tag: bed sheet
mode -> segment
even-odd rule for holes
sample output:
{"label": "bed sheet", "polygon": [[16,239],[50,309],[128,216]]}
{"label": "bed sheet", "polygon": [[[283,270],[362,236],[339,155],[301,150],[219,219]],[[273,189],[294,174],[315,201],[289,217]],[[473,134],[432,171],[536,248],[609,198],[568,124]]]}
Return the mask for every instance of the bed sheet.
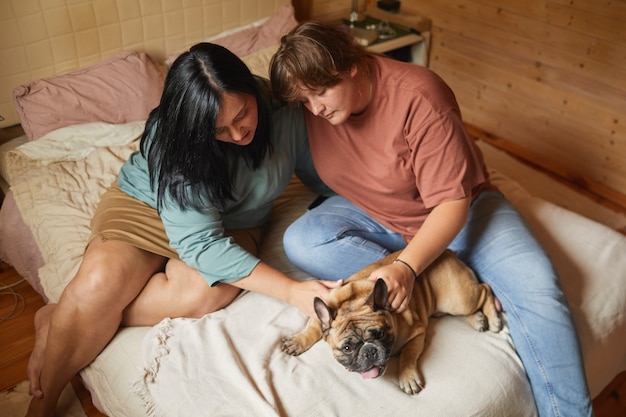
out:
{"label": "bed sheet", "polygon": [[[152,328],[123,329],[95,361],[82,372],[98,407],[109,416],[161,415],[202,415],[202,410],[213,409],[212,415],[317,415],[321,412],[339,415],[359,409],[363,412],[377,410],[377,415],[393,415],[414,408],[412,398],[401,392],[395,383],[393,366],[381,385],[364,383],[339,367],[321,343],[302,359],[288,357],[277,348],[281,338],[303,326],[306,319],[299,311],[270,298],[248,292],[224,310],[200,320],[172,319]],[[76,270],[89,232],[89,221],[100,196],[113,180],[120,165],[137,146],[142,124],[111,125],[97,123],[60,129],[35,142],[24,145],[9,155],[12,189],[17,206],[37,241],[45,262],[39,273],[45,294],[54,303]],[[462,321],[443,319],[441,325],[434,326],[423,368],[430,393],[422,396],[423,410],[444,409],[446,415],[459,415],[452,410],[476,408],[476,413],[486,415],[484,408],[496,409],[518,402],[518,416],[531,416],[535,414],[523,368],[516,356],[506,331],[496,335],[476,333]],[[281,237],[284,229],[316,196],[299,182],[294,182],[277,203],[272,215],[272,226],[261,250],[262,259],[298,279],[309,279],[288,262],[282,249]],[[461,401],[447,402],[450,386],[455,387]],[[452,344],[446,343],[448,331],[458,335],[459,341]],[[490,376],[487,390],[483,380],[489,367],[498,377]],[[355,396],[360,401],[342,401],[339,395]],[[338,387],[321,381],[337,381]],[[382,403],[382,395],[392,399]],[[455,349],[458,345],[466,346],[463,350]],[[59,144],[69,145],[64,151]]]}
{"label": "bed sheet", "polygon": [[[521,416],[535,415],[529,387],[506,330],[500,334],[477,334],[461,320],[450,317],[435,320],[428,334],[428,345],[420,364],[428,388],[412,399],[399,391],[394,378],[395,362],[384,378],[366,382],[338,366],[324,343],[297,358],[288,357],[279,350],[280,339],[302,327],[306,319],[299,311],[267,297],[249,292],[225,309],[197,320],[182,319],[166,320],[156,327],[123,329],[95,361],[82,372],[98,407],[109,416],[194,415],[211,408],[218,415],[244,415],[254,408],[254,415],[306,415],[359,413],[371,415],[454,415],[501,415],[503,410],[513,410]],[[77,268],[89,231],[89,221],[100,195],[115,178],[118,168],[136,147],[143,126],[140,122],[126,125],[91,124],[65,128],[11,152],[9,161],[16,204],[38,245],[46,264],[38,271],[46,295],[54,302]],[[494,181],[522,212],[556,264],[579,330],[592,394],[596,395],[620,371],[626,369],[626,281],[626,238],[611,229],[529,194],[519,185],[497,171],[491,171]],[[290,264],[282,251],[281,235],[285,227],[316,197],[299,182],[292,183],[273,210],[270,232],[261,250],[262,259],[297,279],[309,278]],[[58,144],[73,142],[64,152]]]}
{"label": "bed sheet", "polygon": [[500,150],[485,142],[478,140],[477,144],[481,150],[489,167],[515,180],[529,193],[559,206],[574,212],[626,234],[626,212],[613,210],[584,195],[573,188],[526,164],[504,151]]}

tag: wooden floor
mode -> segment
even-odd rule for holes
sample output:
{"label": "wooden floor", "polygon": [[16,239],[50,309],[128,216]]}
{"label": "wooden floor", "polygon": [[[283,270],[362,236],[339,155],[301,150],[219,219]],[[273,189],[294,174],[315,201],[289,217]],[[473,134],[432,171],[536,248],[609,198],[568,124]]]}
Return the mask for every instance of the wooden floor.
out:
{"label": "wooden floor", "polygon": [[[25,372],[29,355],[32,350],[34,338],[33,318],[35,313],[43,304],[42,299],[25,281],[11,289],[23,298],[15,297],[11,294],[5,295],[6,289],[0,297],[0,353],[0,391],[7,389],[26,379]],[[621,417],[626,416],[626,371],[616,377],[612,382],[593,402],[596,417]],[[93,405],[88,391],[82,385],[77,376],[72,382],[88,417],[105,417]],[[0,262],[0,288],[19,281],[21,277],[9,265]]]}
{"label": "wooden floor", "polygon": [[[0,391],[11,388],[26,379],[26,368],[34,341],[34,329],[33,322],[35,313],[44,303],[41,297],[25,281],[11,288],[12,291],[0,290]],[[79,398],[88,417],[107,417],[96,409],[91,400],[90,394],[82,384],[78,376],[71,382]],[[0,289],[22,280],[12,267],[0,261]]]}

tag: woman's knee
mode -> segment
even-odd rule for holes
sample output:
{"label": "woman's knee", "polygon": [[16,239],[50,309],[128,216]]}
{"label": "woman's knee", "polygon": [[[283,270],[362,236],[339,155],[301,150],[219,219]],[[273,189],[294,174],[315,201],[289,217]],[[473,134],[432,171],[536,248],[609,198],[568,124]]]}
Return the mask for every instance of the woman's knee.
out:
{"label": "woman's knee", "polygon": [[126,289],[122,280],[116,278],[122,275],[121,271],[117,271],[116,267],[109,264],[110,268],[102,264],[96,265],[92,264],[87,267],[81,266],[76,275],[68,284],[63,293],[63,297],[71,299],[73,303],[89,305],[94,306],[101,303],[107,303],[119,300]]}
{"label": "woman's knee", "polygon": [[107,241],[93,240],[85,252],[80,266],[75,276],[65,288],[61,301],[66,300],[84,309],[92,309],[105,308],[112,313],[123,310],[135,299],[151,276],[163,265],[163,258],[158,255],[149,253],[118,241]]}
{"label": "woman's knee", "polygon": [[310,235],[306,238],[308,234],[314,231],[314,227],[310,224],[309,218],[310,220],[309,212],[299,218],[290,225],[288,226],[283,235],[283,246],[288,259],[297,266],[301,266],[302,262],[306,263],[310,257],[311,252],[318,243],[314,241]]}
{"label": "woman's knee", "polygon": [[301,270],[319,277],[319,269],[321,259],[327,259],[329,254],[329,249],[332,253],[332,244],[337,242],[337,238],[330,238],[325,241],[319,241],[307,238],[306,232],[302,230],[293,231],[295,229],[288,228],[283,237],[283,245],[285,253],[290,262]]}

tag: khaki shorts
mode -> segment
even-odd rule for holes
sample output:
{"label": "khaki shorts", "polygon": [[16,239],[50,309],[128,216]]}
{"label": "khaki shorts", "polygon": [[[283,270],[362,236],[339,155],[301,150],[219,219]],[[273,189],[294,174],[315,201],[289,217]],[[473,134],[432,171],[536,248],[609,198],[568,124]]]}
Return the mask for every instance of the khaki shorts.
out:
{"label": "khaki shorts", "polygon": [[[169,258],[178,259],[178,254],[169,244],[169,239],[166,234],[164,227],[157,210],[137,199],[132,197],[120,190],[115,182],[104,194],[91,221],[92,234],[89,241],[98,236],[103,241],[112,240],[124,242],[137,248]],[[258,227],[249,229],[233,229],[225,231],[225,235],[233,238],[237,244],[252,254],[257,255],[263,234],[263,227]]]}

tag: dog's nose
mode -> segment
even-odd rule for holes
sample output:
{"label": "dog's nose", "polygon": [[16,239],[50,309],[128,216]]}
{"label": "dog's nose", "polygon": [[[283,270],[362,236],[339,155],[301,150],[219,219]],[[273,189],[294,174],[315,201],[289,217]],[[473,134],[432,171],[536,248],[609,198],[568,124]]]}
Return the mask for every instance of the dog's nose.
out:
{"label": "dog's nose", "polygon": [[369,344],[365,344],[361,349],[361,356],[369,360],[375,359],[378,355],[378,349],[373,345]]}

